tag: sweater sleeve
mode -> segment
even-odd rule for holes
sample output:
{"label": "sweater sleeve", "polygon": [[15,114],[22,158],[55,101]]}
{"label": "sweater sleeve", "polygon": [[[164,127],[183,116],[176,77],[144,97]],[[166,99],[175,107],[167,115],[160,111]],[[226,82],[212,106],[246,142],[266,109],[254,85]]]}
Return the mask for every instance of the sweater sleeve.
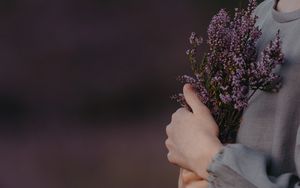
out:
{"label": "sweater sleeve", "polygon": [[288,173],[284,173],[277,177],[270,176],[268,173],[268,169],[270,166],[270,157],[263,153],[252,149],[244,145],[238,143],[225,145],[214,157],[207,170],[209,174],[208,180],[209,184],[209,188],[300,188],[299,170],[300,164],[300,145],[299,138],[298,136],[295,154],[295,160],[298,172],[298,174]]}

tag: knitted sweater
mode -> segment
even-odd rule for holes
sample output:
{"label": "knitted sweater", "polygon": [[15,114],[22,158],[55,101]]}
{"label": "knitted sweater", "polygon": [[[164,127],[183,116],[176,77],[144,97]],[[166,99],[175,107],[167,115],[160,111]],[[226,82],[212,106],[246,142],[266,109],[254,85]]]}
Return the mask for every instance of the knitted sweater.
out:
{"label": "knitted sweater", "polygon": [[250,100],[249,105],[243,113],[242,121],[237,138],[237,143],[225,145],[223,149],[215,155],[207,170],[209,174],[209,188],[300,188],[300,130],[299,126],[300,108],[300,10],[287,13],[278,12],[275,8],[277,4],[277,0],[265,0],[256,9],[255,13],[258,17],[258,25],[262,30],[262,36],[258,43],[257,49],[260,53],[275,36],[278,30],[280,30],[283,52],[285,56],[285,63],[276,69],[283,78],[283,84],[278,93],[274,93],[263,91],[257,91]]}

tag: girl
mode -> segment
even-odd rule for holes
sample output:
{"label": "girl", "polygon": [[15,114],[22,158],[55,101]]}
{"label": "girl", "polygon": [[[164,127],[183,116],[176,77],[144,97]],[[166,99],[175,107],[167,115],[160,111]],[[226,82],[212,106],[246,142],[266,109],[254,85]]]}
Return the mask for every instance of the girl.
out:
{"label": "girl", "polygon": [[190,85],[184,85],[183,92],[186,100],[193,112],[180,107],[172,116],[172,122],[166,127],[167,136],[166,145],[169,151],[168,160],[182,168],[179,178],[179,188],[289,188],[300,188],[300,130],[299,126],[300,108],[300,36],[300,4],[300,0],[266,0],[256,8],[255,14],[259,17],[257,23],[262,30],[262,36],[258,43],[257,48],[260,53],[273,38],[280,29],[283,52],[285,56],[285,62],[278,70],[283,79],[283,85],[278,93],[271,93],[259,90],[251,99],[248,107],[243,114],[243,119],[238,134],[236,144],[222,145],[218,139],[218,127],[209,110],[199,99]]}

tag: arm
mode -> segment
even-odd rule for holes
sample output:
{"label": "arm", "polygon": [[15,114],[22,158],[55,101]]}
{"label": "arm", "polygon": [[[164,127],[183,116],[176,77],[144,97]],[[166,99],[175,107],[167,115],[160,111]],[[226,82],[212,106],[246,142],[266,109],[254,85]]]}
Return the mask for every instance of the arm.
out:
{"label": "arm", "polygon": [[300,164],[300,136],[298,133],[297,138],[297,144],[295,148],[295,160],[298,173],[299,174],[285,173],[277,177],[272,176],[268,174],[268,170],[269,166],[270,158],[263,153],[252,149],[241,144],[229,144],[222,148],[214,157],[207,170],[209,174],[208,180],[209,184],[209,188],[277,188],[300,188],[299,170]]}
{"label": "arm", "polygon": [[241,144],[229,144],[224,146],[219,143],[216,136],[218,133],[217,126],[208,110],[201,103],[190,86],[185,86],[184,89],[185,98],[193,110],[193,113],[181,109],[177,112],[173,114],[171,123],[167,127],[167,132],[168,138],[166,141],[166,145],[169,151],[168,158],[170,162],[195,173],[197,176],[209,181],[209,188],[300,188],[300,182],[299,178],[300,170],[300,129],[299,127],[295,147],[294,149],[295,153],[294,162],[297,170],[297,174],[293,174],[288,172],[276,177],[272,176],[269,172],[270,157],[262,153]]}

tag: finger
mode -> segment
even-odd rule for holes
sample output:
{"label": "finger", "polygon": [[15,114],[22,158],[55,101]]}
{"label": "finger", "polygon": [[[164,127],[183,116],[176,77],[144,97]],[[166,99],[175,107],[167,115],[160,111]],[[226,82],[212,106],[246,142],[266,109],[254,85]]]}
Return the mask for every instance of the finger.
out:
{"label": "finger", "polygon": [[168,138],[167,140],[166,138],[165,145],[169,151],[171,148],[171,142]]}
{"label": "finger", "polygon": [[176,113],[175,111],[172,115],[172,120],[182,119],[182,115],[183,116],[190,114],[191,114],[191,112],[185,108],[183,107],[178,109],[177,108]]}
{"label": "finger", "polygon": [[200,181],[196,181],[189,183],[191,184],[186,185],[185,188],[208,188],[208,184],[209,185],[207,181],[205,180],[198,180]]}
{"label": "finger", "polygon": [[170,151],[167,155],[168,161],[173,164],[176,165],[176,162],[171,152]]}
{"label": "finger", "polygon": [[189,184],[191,182],[199,180],[203,180],[204,179],[198,176],[198,175],[191,171],[184,169],[182,171],[182,177],[183,181],[185,184]]}
{"label": "finger", "polygon": [[184,188],[183,182],[182,179],[182,170],[184,169],[180,168],[178,182],[178,188]]}
{"label": "finger", "polygon": [[190,111],[183,107],[182,107],[178,109],[177,109],[175,113],[176,114],[187,114],[192,113]]}
{"label": "finger", "polygon": [[166,126],[166,133],[168,137],[170,134],[171,129],[171,125],[167,125],[169,126]]}
{"label": "finger", "polygon": [[186,101],[191,108],[193,112],[193,113],[197,114],[201,113],[202,110],[205,106],[201,101],[197,94],[190,84],[185,84],[183,88],[183,93]]}
{"label": "finger", "polygon": [[168,161],[172,164],[178,167],[181,167],[183,164],[182,160],[178,159],[178,158],[172,148],[168,153],[167,156]]}

